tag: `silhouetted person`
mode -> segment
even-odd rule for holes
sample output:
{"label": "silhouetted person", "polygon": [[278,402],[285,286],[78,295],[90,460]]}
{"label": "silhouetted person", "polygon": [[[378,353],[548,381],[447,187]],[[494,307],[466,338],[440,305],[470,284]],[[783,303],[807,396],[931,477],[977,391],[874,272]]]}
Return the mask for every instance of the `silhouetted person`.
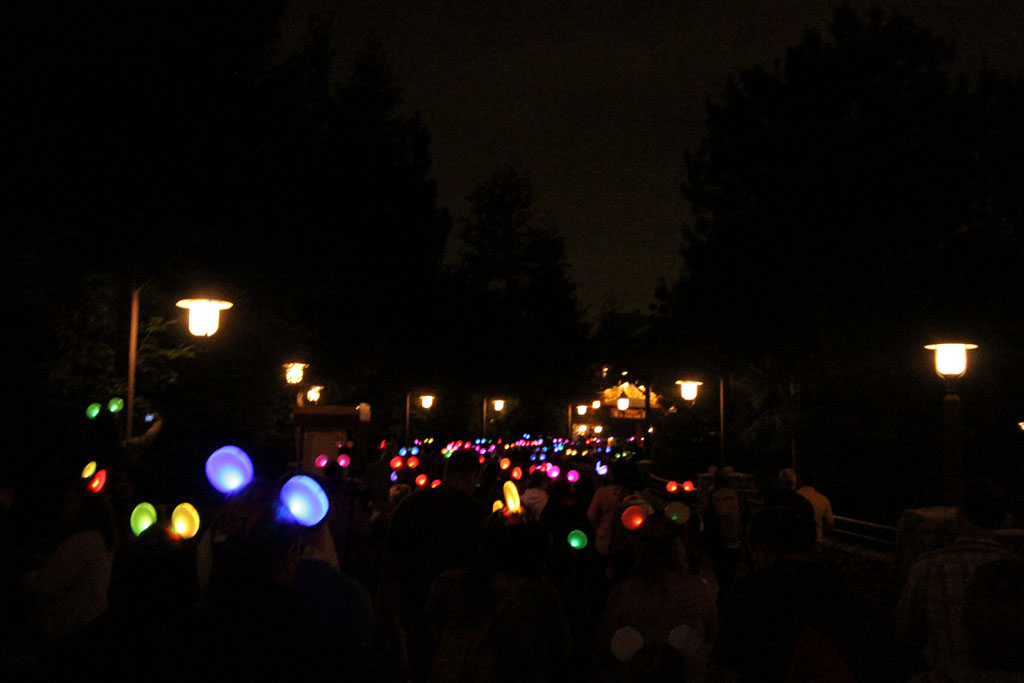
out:
{"label": "silhouetted person", "polygon": [[427,680],[435,646],[425,620],[424,604],[432,582],[444,570],[467,567],[479,547],[490,507],[474,496],[479,470],[478,454],[471,449],[459,449],[452,453],[446,464],[443,482],[439,487],[419,490],[409,496],[396,508],[388,530],[382,554],[378,591],[378,604],[381,614],[385,653],[399,670],[396,675],[418,682]]}
{"label": "silhouetted person", "polygon": [[979,478],[965,485],[957,511],[960,536],[950,545],[921,555],[912,565],[895,612],[895,625],[910,658],[914,671],[956,670],[968,667],[968,650],[963,619],[965,592],[978,567],[991,560],[1016,558],[1014,554],[999,545],[993,533],[1005,523],[1006,509],[1002,490],[993,482]]}
{"label": "silhouetted person", "polygon": [[860,635],[851,630],[854,621],[851,617],[854,603],[843,586],[807,557],[807,533],[803,523],[791,508],[778,506],[765,508],[756,514],[750,526],[749,543],[755,571],[736,581],[721,603],[719,629],[711,655],[711,681],[746,681],[762,683],[792,680],[852,681],[849,658]]}

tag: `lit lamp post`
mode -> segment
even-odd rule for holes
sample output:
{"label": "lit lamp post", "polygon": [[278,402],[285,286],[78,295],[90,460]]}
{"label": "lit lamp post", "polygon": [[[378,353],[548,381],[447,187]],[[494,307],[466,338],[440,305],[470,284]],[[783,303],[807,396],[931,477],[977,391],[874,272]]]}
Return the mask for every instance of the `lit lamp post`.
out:
{"label": "lit lamp post", "polygon": [[482,409],[482,437],[486,438],[488,407],[488,401],[490,400],[493,406],[494,412],[501,412],[505,406],[505,401],[502,399],[489,399],[485,397],[483,400]]}
{"label": "lit lamp post", "polygon": [[305,363],[297,362],[290,362],[283,365],[285,373],[285,379],[288,384],[294,385],[301,384],[304,378],[304,371],[309,365]]}
{"label": "lit lamp post", "polygon": [[[176,306],[189,310],[189,332],[195,336],[212,336],[219,328],[219,316],[221,311],[233,307],[231,302],[212,299],[185,299],[177,302]],[[132,290],[129,349],[128,384],[126,402],[125,438],[132,438],[137,359],[139,312],[139,301],[141,288],[137,287]]]}
{"label": "lit lamp post", "polygon": [[[405,442],[409,444],[410,438],[410,401],[412,392],[407,392],[405,399]],[[435,400],[435,396],[427,394],[423,394],[418,397],[421,407],[426,410],[430,410]]]}
{"label": "lit lamp post", "polygon": [[947,503],[955,505],[958,495],[963,467],[963,449],[961,407],[958,391],[957,380],[965,374],[967,365],[967,350],[976,349],[977,345],[969,343],[936,343],[924,347],[935,352],[935,367],[938,375],[945,380],[944,417],[944,429],[946,444],[944,471],[945,492]]}
{"label": "lit lamp post", "polygon": [[[724,416],[725,409],[724,396],[724,378],[719,378],[719,424],[720,446],[720,465],[724,465],[725,461],[725,440],[724,433],[725,429]],[[692,380],[679,380],[675,382],[680,386],[681,397],[685,400],[692,402],[697,398],[699,392],[699,388],[704,384],[700,381]]]}

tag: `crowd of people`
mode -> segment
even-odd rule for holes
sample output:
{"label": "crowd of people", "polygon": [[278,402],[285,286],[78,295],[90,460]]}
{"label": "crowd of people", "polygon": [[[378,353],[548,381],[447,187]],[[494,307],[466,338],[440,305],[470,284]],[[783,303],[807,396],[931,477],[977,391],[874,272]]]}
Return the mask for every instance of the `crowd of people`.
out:
{"label": "crowd of people", "polygon": [[537,464],[518,481],[493,459],[466,447],[437,460],[439,486],[421,486],[391,474],[385,457],[359,471],[330,466],[319,476],[332,502],[326,520],[309,528],[295,524],[278,501],[279,483],[258,478],[209,512],[197,537],[183,540],[160,522],[134,536],[127,523],[133,494],[130,469],[111,473],[111,486],[93,492],[78,475],[53,482],[53,519],[36,533],[27,532],[25,493],[9,481],[0,490],[3,572],[1,669],[20,679],[62,680],[89,670],[118,679],[314,680],[427,682],[490,681],[1011,681],[1024,680],[1024,657],[1017,646],[1024,633],[1024,559],[996,541],[1007,512],[1000,487],[983,480],[966,484],[957,514],[961,534],[953,545],[922,554],[910,567],[899,603],[885,613],[824,556],[834,519],[829,499],[788,469],[755,490],[741,489],[731,468],[710,468],[695,490],[669,493],[629,459],[615,460],[603,476],[587,461],[570,463],[578,477],[553,477]]}

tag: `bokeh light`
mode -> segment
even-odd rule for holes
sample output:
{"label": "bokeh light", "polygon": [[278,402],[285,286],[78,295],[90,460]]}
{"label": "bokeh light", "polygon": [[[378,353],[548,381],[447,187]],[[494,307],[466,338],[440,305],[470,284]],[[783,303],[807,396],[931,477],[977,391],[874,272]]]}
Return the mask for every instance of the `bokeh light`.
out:
{"label": "bokeh light", "polygon": [[235,446],[228,445],[215,450],[206,461],[205,468],[207,479],[214,488],[220,492],[227,494],[240,490],[250,483],[254,474],[253,465],[248,455],[241,449]]}
{"label": "bokeh light", "polygon": [[645,508],[641,505],[631,505],[622,514],[621,519],[623,526],[629,529],[634,530],[640,528],[643,524],[647,515]]}
{"label": "bokeh light", "polygon": [[329,502],[326,494],[322,487],[312,478],[306,475],[295,475],[289,479],[281,489],[280,497],[281,501],[300,525],[309,527],[317,524],[325,517],[329,509]]}
{"label": "bokeh light", "polygon": [[684,503],[678,501],[674,501],[665,506],[664,513],[665,517],[675,524],[684,524],[689,520],[691,513],[690,508]]}
{"label": "bokeh light", "polygon": [[443,482],[439,479],[434,479],[431,483],[431,488],[435,488],[439,487],[442,483]]}
{"label": "bokeh light", "polygon": [[575,549],[582,549],[586,547],[588,543],[588,539],[585,533],[580,530],[574,530],[568,534],[567,541],[570,546]]}
{"label": "bokeh light", "polygon": [[414,469],[418,467],[419,463],[419,459],[415,456],[410,456],[406,461],[406,466],[410,468],[410,469]]}
{"label": "bokeh light", "polygon": [[519,480],[522,478],[523,474],[521,467],[517,466],[517,467],[513,468],[511,472],[511,478],[515,480]]}
{"label": "bokeh light", "polygon": [[107,477],[107,473],[105,469],[99,469],[89,482],[88,487],[93,493],[99,493],[105,485]]}
{"label": "bokeh light", "polygon": [[499,464],[500,469],[503,470],[509,469],[511,465],[511,461],[508,457],[504,457],[500,459]]}
{"label": "bokeh light", "polygon": [[97,465],[96,461],[91,461],[86,464],[82,471],[81,476],[82,479],[88,479],[94,475],[97,469]]}
{"label": "bokeh light", "polygon": [[579,479],[579,472],[574,469],[568,472],[566,476],[567,481],[571,483],[576,483]]}
{"label": "bokeh light", "polygon": [[346,454],[342,454],[337,457],[337,464],[342,467],[348,467],[351,463],[351,459],[349,455]]}
{"label": "bokeh light", "polygon": [[398,456],[394,456],[390,461],[390,467],[395,470],[399,469],[405,465],[404,460]]}
{"label": "bokeh light", "polygon": [[317,456],[314,462],[315,466],[322,469],[328,464],[329,460],[326,454],[321,454]]}
{"label": "bokeh light", "polygon": [[157,521],[158,517],[157,512],[154,506],[147,502],[142,502],[135,506],[130,517],[130,527],[134,535],[138,536]]}
{"label": "bokeh light", "polygon": [[428,477],[425,473],[421,473],[416,477],[415,482],[417,486],[422,487],[426,486],[428,482]]}
{"label": "bokeh light", "polygon": [[511,481],[506,481],[503,486],[503,491],[506,503],[510,513],[514,514],[520,512],[520,499],[518,489],[515,483]]}
{"label": "bokeh light", "polygon": [[678,491],[679,487],[678,483],[674,480],[666,483],[665,489],[670,493],[675,493]]}
{"label": "bokeh light", "polygon": [[173,532],[182,538],[186,539],[194,537],[199,530],[200,520],[198,512],[192,504],[185,502],[175,507],[172,513],[171,520],[171,528]]}
{"label": "bokeh light", "polygon": [[124,407],[124,400],[118,397],[110,399],[107,407],[110,413],[117,413],[121,411]]}
{"label": "bokeh light", "polygon": [[95,418],[101,413],[102,407],[100,403],[94,402],[89,405],[86,410],[86,414],[87,418],[91,420]]}
{"label": "bokeh light", "polygon": [[695,488],[694,483],[688,480],[683,483],[682,487],[685,492],[692,492]]}
{"label": "bokeh light", "polygon": [[555,479],[559,477],[560,473],[560,467],[552,465],[547,468],[547,474],[550,479]]}

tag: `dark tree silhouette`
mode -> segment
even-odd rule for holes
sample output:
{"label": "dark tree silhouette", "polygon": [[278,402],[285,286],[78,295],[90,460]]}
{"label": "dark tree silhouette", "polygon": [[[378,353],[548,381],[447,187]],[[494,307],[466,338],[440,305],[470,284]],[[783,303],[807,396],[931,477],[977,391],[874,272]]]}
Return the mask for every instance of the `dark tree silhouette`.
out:
{"label": "dark tree silhouette", "polygon": [[[773,415],[753,415],[746,431],[765,471],[788,461],[790,439],[762,433],[782,424],[812,454],[805,463],[857,471],[865,477],[889,478],[886,459],[900,453],[900,461],[920,466],[935,452],[938,429],[923,413],[940,410],[938,386],[921,345],[942,336],[964,336],[988,347],[988,398],[995,400],[1000,377],[1020,377],[1021,365],[1008,344],[1020,330],[1011,285],[1024,262],[1023,210],[1017,188],[1024,179],[1020,81],[989,72],[970,76],[957,73],[954,47],[899,15],[870,14],[866,19],[843,7],[836,12],[828,37],[810,31],[773,70],[751,69],[731,78],[720,99],[709,103],[707,137],[686,159],[688,177],[683,190],[696,218],[684,235],[685,272],[674,289],[670,308],[681,346],[702,352],[722,374],[742,374],[764,389],[751,390]],[[1013,446],[1007,414],[1020,407],[1017,399],[999,402],[1004,423],[973,440],[978,452]]]}

